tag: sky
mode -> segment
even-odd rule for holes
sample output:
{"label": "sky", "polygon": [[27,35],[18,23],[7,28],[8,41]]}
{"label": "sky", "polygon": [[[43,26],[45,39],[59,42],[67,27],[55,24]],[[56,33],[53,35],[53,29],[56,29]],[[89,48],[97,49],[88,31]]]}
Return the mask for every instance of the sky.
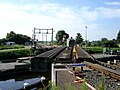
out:
{"label": "sky", "polygon": [[[29,36],[32,38],[33,31],[34,27],[40,29],[44,28],[45,29],[49,29],[53,28],[54,30],[54,39],[55,41],[55,36],[58,31],[61,30],[66,30],[64,31],[70,35],[68,36],[75,38],[76,34],[76,33],[80,33],[85,41],[85,39],[86,39],[90,41],[100,40],[102,38],[108,38],[109,40],[114,39],[116,39],[118,33],[120,29],[120,0],[0,0],[0,38],[5,38],[7,34],[11,31],[13,31],[17,34],[21,34]],[[45,35],[43,33],[43,37],[42,39],[42,34],[37,34],[36,37],[38,40],[45,39]],[[51,40],[51,34],[48,34],[48,40]],[[87,35],[87,38],[85,38],[85,35]],[[45,30],[44,32],[40,31],[45,34]],[[48,32],[51,33],[51,31]]]}

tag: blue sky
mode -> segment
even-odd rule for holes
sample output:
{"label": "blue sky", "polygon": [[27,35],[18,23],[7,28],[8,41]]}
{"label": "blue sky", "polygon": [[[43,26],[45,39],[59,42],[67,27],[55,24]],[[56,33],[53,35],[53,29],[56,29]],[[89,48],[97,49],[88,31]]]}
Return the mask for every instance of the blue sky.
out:
{"label": "blue sky", "polygon": [[[81,33],[82,36],[85,40],[85,26],[87,26],[87,39],[91,41],[95,40],[99,40],[102,38],[114,39],[117,35],[119,30],[120,30],[120,1],[118,0],[0,0],[0,29],[1,27],[0,34],[0,38],[5,38],[6,34],[10,32],[10,31],[14,31],[16,33],[27,35],[31,37],[33,32],[32,31],[34,27],[39,28],[52,28],[55,30],[54,35],[54,40],[55,38],[55,34],[56,34],[58,30],[64,30],[71,36],[75,38],[76,34],[77,33]],[[37,35],[36,38],[40,40],[43,38],[41,38],[42,36],[41,35]],[[50,35],[48,35],[48,40],[50,40]]]}

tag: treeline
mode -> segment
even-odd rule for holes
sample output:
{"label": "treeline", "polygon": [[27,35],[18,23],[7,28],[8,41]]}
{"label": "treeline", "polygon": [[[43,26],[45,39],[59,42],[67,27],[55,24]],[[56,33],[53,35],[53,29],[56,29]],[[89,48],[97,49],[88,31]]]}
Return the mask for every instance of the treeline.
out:
{"label": "treeline", "polygon": [[[118,44],[117,40],[113,39],[114,40],[109,40],[106,38],[102,38],[101,40],[95,41],[89,42],[91,41],[87,41],[87,46],[91,46],[91,47],[95,46],[108,47],[118,47],[119,42]],[[83,42],[82,45],[85,45],[85,42]]]}
{"label": "treeline", "polygon": [[7,33],[6,38],[0,39],[0,46],[3,45],[7,44],[5,43],[9,41],[10,42],[15,42],[17,44],[22,45],[23,44],[24,46],[25,42],[30,42],[31,38],[26,35],[18,34],[14,33],[16,32],[11,31],[10,33]]}
{"label": "treeline", "polygon": [[[88,41],[87,39],[87,41],[83,39],[81,34],[79,33],[77,33],[77,34],[74,40],[75,40],[75,44],[77,44],[81,46],[85,46],[85,44],[88,46],[93,46],[91,47],[96,46],[109,47],[118,47],[118,46],[120,43],[120,29],[117,35],[116,39],[110,40],[109,40],[106,38],[101,38],[101,40],[95,41]],[[61,45],[65,42],[66,44],[66,39],[70,38],[69,37],[69,33],[68,35],[64,30],[61,30],[57,32],[56,37],[57,42],[56,43]]]}

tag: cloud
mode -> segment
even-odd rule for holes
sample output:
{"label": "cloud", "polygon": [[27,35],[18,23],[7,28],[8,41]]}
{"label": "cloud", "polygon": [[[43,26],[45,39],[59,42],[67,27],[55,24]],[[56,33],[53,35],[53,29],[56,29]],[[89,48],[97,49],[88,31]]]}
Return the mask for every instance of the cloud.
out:
{"label": "cloud", "polygon": [[[5,37],[6,33],[10,32],[12,30],[16,32],[17,33],[26,34],[24,35],[32,36],[32,30],[34,27],[39,28],[52,28],[55,30],[54,35],[54,39],[56,34],[58,30],[64,30],[72,36],[75,36],[77,32],[80,32],[84,38],[85,25],[86,26],[88,26],[88,31],[90,34],[88,35],[89,39],[95,38],[94,36],[99,33],[101,33],[100,29],[101,30],[104,30],[99,28],[102,27],[97,24],[96,23],[97,20],[102,19],[108,19],[113,18],[120,17],[120,9],[116,9],[100,7],[95,9],[93,9],[89,7],[78,7],[64,6],[57,3],[50,3],[46,2],[44,3],[30,4],[26,4],[20,5],[9,3],[1,3],[0,6],[0,13],[1,11],[0,18],[1,22],[0,23],[0,29],[1,27],[3,31],[0,30],[0,33],[4,33],[4,36],[1,37]],[[90,36],[91,34],[92,36]],[[99,34],[98,36],[100,36]]]}
{"label": "cloud", "polygon": [[79,18],[83,19],[84,22],[93,22],[97,20],[98,19],[99,13],[95,10],[94,10],[89,7],[83,7],[77,10],[80,10],[78,12],[79,14]]}
{"label": "cloud", "polygon": [[105,2],[106,5],[120,5],[120,2]]}
{"label": "cloud", "polygon": [[100,7],[95,10],[99,13],[99,17],[101,17],[103,19],[107,19],[116,18],[120,18],[120,9],[117,9],[109,8]]}

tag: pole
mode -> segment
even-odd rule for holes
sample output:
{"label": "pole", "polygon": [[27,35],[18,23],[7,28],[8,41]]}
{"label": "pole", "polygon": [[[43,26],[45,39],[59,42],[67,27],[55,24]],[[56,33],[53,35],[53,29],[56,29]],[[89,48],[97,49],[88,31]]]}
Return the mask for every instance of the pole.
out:
{"label": "pole", "polygon": [[43,33],[42,35],[42,44],[43,42]]}
{"label": "pole", "polygon": [[47,44],[47,32],[46,34],[46,46]]}
{"label": "pole", "polygon": [[35,40],[35,28],[34,26],[33,36],[34,42]]}
{"label": "pole", "polygon": [[87,26],[85,26],[85,50],[87,47]]}
{"label": "pole", "polygon": [[52,47],[53,45],[53,27],[52,29]]}

